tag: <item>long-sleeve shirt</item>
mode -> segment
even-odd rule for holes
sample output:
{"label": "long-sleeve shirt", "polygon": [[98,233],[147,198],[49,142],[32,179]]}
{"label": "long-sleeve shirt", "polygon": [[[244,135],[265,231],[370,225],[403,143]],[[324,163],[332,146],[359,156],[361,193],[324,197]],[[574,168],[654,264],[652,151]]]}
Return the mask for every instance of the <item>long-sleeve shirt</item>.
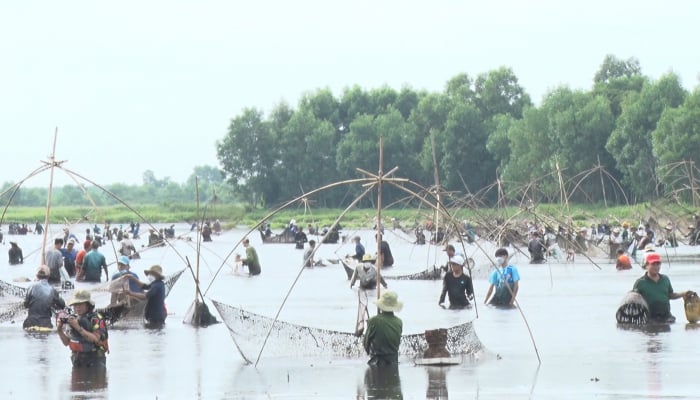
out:
{"label": "long-sleeve shirt", "polygon": [[[372,289],[376,288],[377,280],[377,271],[373,264],[363,263],[356,267],[351,278],[350,287],[353,287],[358,278],[360,282],[360,288],[365,289]],[[381,282],[384,287],[388,286],[387,285],[383,277],[381,277]]]}
{"label": "long-sleeve shirt", "polygon": [[366,351],[372,358],[371,362],[390,364],[394,363],[398,363],[398,353],[401,339],[402,329],[402,320],[395,316],[393,312],[380,312],[379,314],[369,319],[363,340],[363,344]]}
{"label": "long-sleeve shirt", "polygon": [[24,322],[23,327],[37,326],[52,328],[52,309],[60,309],[65,307],[65,303],[56,290],[50,285],[46,279],[41,279],[39,282],[29,288],[25,297],[24,304],[28,309],[28,315]]}
{"label": "long-sleeve shirt", "polygon": [[250,275],[257,275],[261,273],[261,268],[258,256],[256,251],[251,245],[246,248],[246,259],[244,260],[244,264],[247,265],[250,273]]}
{"label": "long-sleeve shirt", "polygon": [[147,303],[145,308],[144,317],[149,323],[158,324],[164,323],[167,316],[166,314],[164,300],[165,302],[165,285],[162,279],[157,279],[145,287],[146,291],[146,299]]}
{"label": "long-sleeve shirt", "polygon": [[446,274],[443,280],[443,288],[440,296],[439,303],[441,304],[445,301],[445,296],[448,295],[450,303],[450,308],[464,308],[470,304],[468,298],[469,297],[473,296],[473,284],[471,278],[465,274],[455,277],[453,273],[451,272]]}

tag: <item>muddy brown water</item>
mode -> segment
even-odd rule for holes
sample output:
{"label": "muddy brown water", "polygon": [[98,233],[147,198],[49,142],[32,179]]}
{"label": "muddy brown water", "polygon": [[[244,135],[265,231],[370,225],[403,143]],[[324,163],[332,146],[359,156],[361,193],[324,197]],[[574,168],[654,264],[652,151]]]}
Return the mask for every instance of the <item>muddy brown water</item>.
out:
{"label": "muddy brown water", "polygon": [[[700,328],[685,321],[681,299],[671,302],[677,322],[659,329],[623,329],[615,324],[614,315],[619,302],[643,271],[636,266],[632,271],[617,271],[609,260],[595,259],[601,270],[580,256],[574,264],[558,263],[530,265],[519,252],[512,261],[519,268],[522,279],[518,298],[522,311],[489,308],[482,304],[488,286],[484,278],[475,279],[477,306],[463,311],[442,310],[437,304],[442,284],[438,281],[388,281],[405,305],[400,315],[406,334],[472,321],[486,351],[465,359],[460,365],[445,367],[417,366],[404,357],[396,373],[378,373],[365,365],[366,360],[321,356],[300,358],[262,352],[257,367],[244,364],[224,323],[198,329],[182,321],[195,296],[192,276],[186,271],[166,301],[170,315],[165,328],[147,331],[138,323],[113,326],[110,330],[110,352],[104,375],[72,370],[68,349],[62,346],[56,333],[30,334],[21,329],[22,319],[0,324],[0,338],[4,359],[0,366],[0,399],[41,399],[246,399],[269,398],[291,399],[424,398],[482,399],[697,398],[695,371]],[[250,236],[262,260],[262,275],[253,279],[232,274],[233,259],[222,267],[222,261],[246,231],[234,230],[203,244],[199,262],[201,279],[206,286],[221,267],[206,297],[273,317],[300,271],[302,252],[291,245],[261,244],[257,233]],[[280,315],[282,320],[323,328],[353,331],[357,301],[340,264],[326,267],[303,270]],[[387,274],[416,272],[430,263],[444,263],[445,254],[436,247],[411,245],[403,235],[386,232],[398,263]],[[196,243],[179,240],[173,246],[142,252],[143,258],[134,262],[133,270],[141,275],[152,263],[162,264],[168,274],[185,266],[178,253],[197,265]],[[0,264],[0,276],[7,281],[20,276],[32,276],[38,260],[39,237],[31,236],[16,238],[25,251],[26,262],[21,266],[8,266],[4,255]],[[700,265],[687,262],[663,263],[662,272],[669,275],[676,291],[700,289]],[[332,259],[352,252],[352,244],[321,245],[317,258]],[[472,246],[466,249],[487,272],[486,258]],[[360,232],[369,251],[374,244],[371,232]],[[102,248],[110,261],[115,258],[109,245]],[[188,233],[186,225],[178,225],[178,235]],[[0,248],[5,254],[10,245],[3,244]],[[244,254],[243,247],[233,251]]]}

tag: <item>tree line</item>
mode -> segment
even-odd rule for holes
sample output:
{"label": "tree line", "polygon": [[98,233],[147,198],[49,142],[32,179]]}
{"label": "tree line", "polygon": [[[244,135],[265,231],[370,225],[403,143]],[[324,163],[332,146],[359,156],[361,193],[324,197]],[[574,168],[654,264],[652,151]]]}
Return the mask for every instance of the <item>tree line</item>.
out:
{"label": "tree line", "polygon": [[[215,145],[217,166],[197,166],[188,180],[180,184],[145,171],[142,185],[113,184],[104,186],[111,194],[91,185],[54,188],[53,205],[113,205],[122,200],[129,204],[171,204],[195,202],[198,187],[201,201],[244,202],[255,206],[272,207],[328,184],[362,176],[357,168],[374,173],[379,169],[379,137],[383,138],[383,171],[398,167],[396,174],[428,188],[439,183],[441,190],[475,196],[485,205],[526,197],[539,202],[561,202],[565,193],[568,201],[590,203],[605,201],[614,204],[638,203],[666,197],[695,201],[700,173],[697,168],[700,156],[700,86],[690,92],[683,87],[678,76],[671,72],[655,80],[643,75],[638,60],[607,55],[593,76],[591,90],[575,90],[563,85],[548,92],[537,107],[510,68],[503,67],[472,77],[462,72],[447,81],[442,92],[386,87],[366,90],[358,86],[347,87],[338,98],[327,87],[304,94],[295,108],[283,102],[274,106],[268,115],[256,108],[247,108],[231,119],[227,132]],[[0,191],[0,201],[22,206],[45,206],[47,188],[25,188],[7,181]],[[314,200],[320,208],[346,207],[363,191],[363,187],[342,186],[316,194]],[[387,205],[406,196],[405,192],[388,187],[382,192]],[[360,207],[373,205],[371,197],[359,203]]]}
{"label": "tree line", "polygon": [[[229,185],[225,181],[225,176],[221,170],[212,166],[196,166],[186,182],[180,184],[172,181],[169,177],[157,178],[152,170],[146,170],[143,174],[141,185],[129,185],[121,183],[109,184],[98,187],[77,177],[75,185],[66,185],[53,188],[51,199],[52,206],[92,207],[111,206],[125,204],[130,206],[139,205],[156,205],[193,204],[198,201],[197,192],[202,207],[217,203],[233,203],[239,201]],[[32,207],[41,207],[46,206],[48,195],[48,188],[25,187],[18,183],[6,182],[0,187],[0,202],[5,205]]]}
{"label": "tree line", "polygon": [[[272,205],[300,196],[306,191],[334,182],[358,177],[357,168],[376,173],[379,160],[379,136],[383,138],[384,172],[397,166],[399,175],[427,187],[433,186],[438,178],[441,190],[479,196],[480,200],[493,204],[505,198],[518,196],[528,189],[534,201],[559,202],[565,190],[569,201],[594,202],[608,201],[621,204],[654,200],[664,196],[687,197],[695,193],[698,159],[700,155],[700,88],[689,92],[683,87],[678,76],[671,72],[655,80],[643,75],[637,59],[624,60],[608,54],[594,75],[592,90],[576,90],[561,85],[547,93],[539,106],[535,105],[510,68],[503,67],[472,77],[462,73],[449,80],[442,92],[436,93],[404,87],[398,90],[387,87],[366,90],[356,86],[346,88],[338,98],[327,87],[305,94],[294,108],[284,102],[275,106],[268,116],[256,108],[248,108],[232,119],[225,137],[217,142],[217,156],[228,181],[236,192],[252,204]],[[362,189],[332,189],[314,197],[324,206],[334,207],[348,205]],[[401,191],[388,189],[382,193],[390,202],[406,195]]]}

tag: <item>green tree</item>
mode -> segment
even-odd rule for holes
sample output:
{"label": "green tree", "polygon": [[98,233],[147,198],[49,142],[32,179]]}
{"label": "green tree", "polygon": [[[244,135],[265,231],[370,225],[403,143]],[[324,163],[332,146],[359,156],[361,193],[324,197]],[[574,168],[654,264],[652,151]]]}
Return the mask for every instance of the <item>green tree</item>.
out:
{"label": "green tree", "polygon": [[656,182],[656,164],[653,156],[652,135],[663,112],[668,108],[675,108],[681,105],[686,95],[686,91],[682,88],[678,76],[674,74],[669,74],[660,78],[658,82],[645,84],[641,92],[630,96],[622,103],[622,113],[616,122],[616,126],[609,138],[606,147],[616,161],[616,167],[623,173],[623,182],[639,200],[648,200],[651,193],[649,182]]}
{"label": "green tree", "polygon": [[474,85],[475,87],[474,92],[475,103],[479,108],[484,119],[489,119],[496,115],[503,114],[510,115],[518,119],[522,117],[522,113],[524,108],[532,105],[530,97],[519,83],[517,78],[511,68],[502,67],[500,68],[478,76]]}
{"label": "green tree", "polygon": [[[678,108],[666,108],[662,114],[656,129],[652,134],[652,141],[655,155],[660,165],[669,166],[674,163],[685,162],[691,162],[695,169],[700,165],[700,88],[696,88],[691,94],[686,97],[684,103]],[[668,190],[679,190],[683,185],[686,190],[691,184],[690,180],[698,177],[690,178],[686,176],[679,177],[677,172],[676,174],[661,174],[662,182],[666,185]]]}
{"label": "green tree", "polygon": [[278,157],[278,149],[275,145],[276,139],[271,131],[268,123],[264,121],[262,112],[254,109],[245,109],[242,114],[231,121],[227,134],[222,140],[217,142],[217,155],[229,182],[233,185],[240,188],[242,192],[246,194],[248,201],[252,204],[260,203],[270,198],[276,198],[279,186],[271,173]]}
{"label": "green tree", "polygon": [[608,99],[612,113],[617,118],[621,113],[621,104],[630,93],[636,93],[640,92],[647,78],[641,75],[641,68],[637,59],[631,58],[627,60],[621,60],[612,55],[607,55],[604,60],[601,66],[594,76],[594,94],[601,95]]}

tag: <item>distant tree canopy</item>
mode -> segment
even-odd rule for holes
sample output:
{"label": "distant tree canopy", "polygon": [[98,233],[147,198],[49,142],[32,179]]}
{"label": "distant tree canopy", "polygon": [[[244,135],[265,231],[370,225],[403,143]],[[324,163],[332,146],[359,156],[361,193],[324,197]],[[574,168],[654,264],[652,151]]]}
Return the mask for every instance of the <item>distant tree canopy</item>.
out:
{"label": "distant tree canopy", "polygon": [[[232,119],[228,133],[217,144],[217,153],[227,180],[252,203],[273,205],[292,199],[310,190],[331,183],[361,176],[357,168],[376,173],[379,160],[379,137],[383,137],[384,171],[399,166],[397,175],[431,188],[435,183],[435,170],[442,190],[467,194],[483,193],[482,200],[494,202],[502,195],[530,190],[534,201],[559,201],[563,182],[578,192],[569,194],[572,201],[595,202],[604,199],[615,202],[652,200],[691,184],[680,175],[684,170],[689,178],[700,160],[700,107],[697,90],[689,96],[677,75],[670,73],[655,81],[642,75],[640,62],[633,58],[624,60],[608,54],[593,76],[591,91],[573,90],[565,86],[555,88],[545,96],[540,106],[535,106],[511,69],[503,67],[474,77],[460,73],[448,81],[441,93],[384,87],[368,90],[355,86],[346,88],[338,98],[326,88],[305,94],[294,109],[282,103],[266,118],[261,110],[249,109]],[[362,188],[330,190],[314,197],[325,206],[346,206]],[[383,192],[388,201],[396,200],[406,193],[389,188]],[[503,192],[491,190],[497,181]],[[668,167],[683,164],[685,169]]]}
{"label": "distant tree canopy", "polygon": [[[224,180],[224,173],[215,167],[209,166],[196,166],[192,174],[183,185],[171,181],[169,177],[158,179],[152,171],[148,170],[143,173],[143,185],[128,185],[119,183],[97,187],[89,183],[76,179],[79,184],[54,187],[51,200],[52,206],[82,206],[86,207],[118,205],[124,203],[131,205],[142,205],[175,204],[182,203],[193,204],[197,200],[196,196],[197,188],[199,189],[199,200],[202,205],[210,204],[214,202],[236,202],[241,201],[234,194],[230,186]],[[48,194],[48,188],[25,187],[12,182],[5,182],[0,187],[0,201],[3,205],[10,204],[15,206],[42,207],[46,206]],[[63,171],[56,171],[60,175]]]}

